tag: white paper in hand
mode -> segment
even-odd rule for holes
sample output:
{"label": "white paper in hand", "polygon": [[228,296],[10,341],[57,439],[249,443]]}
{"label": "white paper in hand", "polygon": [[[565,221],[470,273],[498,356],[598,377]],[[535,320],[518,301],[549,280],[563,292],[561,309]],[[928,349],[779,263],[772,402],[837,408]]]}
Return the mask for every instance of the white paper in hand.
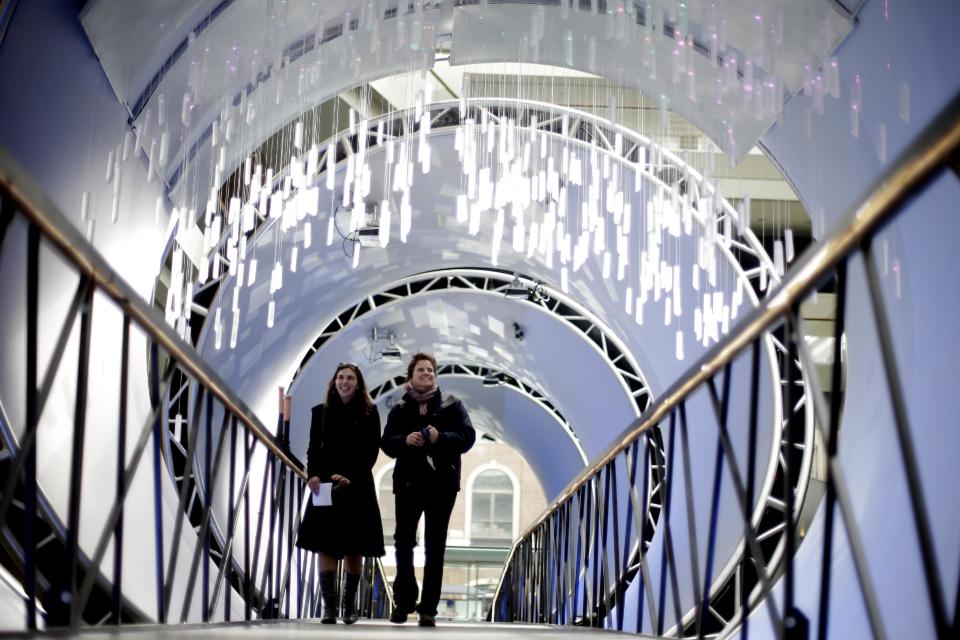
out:
{"label": "white paper in hand", "polygon": [[332,506],[332,483],[320,483],[318,491],[312,494],[312,504],[315,506]]}

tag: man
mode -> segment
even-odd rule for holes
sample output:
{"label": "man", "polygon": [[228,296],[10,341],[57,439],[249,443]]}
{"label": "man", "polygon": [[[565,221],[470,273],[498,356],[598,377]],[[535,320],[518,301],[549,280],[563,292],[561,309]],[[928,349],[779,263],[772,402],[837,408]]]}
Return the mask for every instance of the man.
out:
{"label": "man", "polygon": [[[418,353],[413,355],[408,366],[404,397],[390,410],[380,447],[389,456],[397,459],[393,474],[396,520],[395,540],[397,572],[394,584],[394,610],[390,619],[393,623],[405,623],[410,612],[419,611],[419,626],[434,627],[441,587],[445,547],[450,516],[460,488],[461,456],[473,446],[476,435],[464,406],[456,397],[440,391],[436,384],[436,361],[430,354]],[[420,604],[416,606],[418,590],[413,567],[413,551],[417,543],[416,534],[421,516],[425,516],[425,567]]]}

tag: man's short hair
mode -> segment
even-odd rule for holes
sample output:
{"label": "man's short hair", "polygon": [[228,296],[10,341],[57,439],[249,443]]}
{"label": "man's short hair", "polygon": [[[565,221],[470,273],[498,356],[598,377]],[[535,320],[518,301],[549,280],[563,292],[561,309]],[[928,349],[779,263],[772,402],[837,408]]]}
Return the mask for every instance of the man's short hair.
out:
{"label": "man's short hair", "polygon": [[407,370],[407,381],[411,380],[413,375],[414,370],[417,363],[422,360],[427,360],[432,364],[435,374],[437,369],[437,363],[435,358],[429,354],[421,352],[417,352],[410,359]]}

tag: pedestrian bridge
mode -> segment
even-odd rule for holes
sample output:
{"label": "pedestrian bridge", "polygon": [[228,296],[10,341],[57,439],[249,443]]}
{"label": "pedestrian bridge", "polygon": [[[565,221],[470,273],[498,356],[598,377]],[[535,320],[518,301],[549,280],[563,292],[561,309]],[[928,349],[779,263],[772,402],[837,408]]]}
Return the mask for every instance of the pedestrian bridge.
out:
{"label": "pedestrian bridge", "polygon": [[[147,306],[79,233],[40,195],[10,158],[0,157],[4,252],[19,232],[26,243],[25,264],[18,276],[27,280],[25,388],[29,422],[19,431],[4,417],[3,490],[0,517],[18,575],[4,574],[3,606],[38,630],[60,627],[76,637],[293,637],[321,632],[310,615],[317,605],[316,560],[292,546],[306,482],[301,464],[288,450],[289,417],[281,413],[275,433],[268,430],[206,363]],[[836,445],[840,400],[823,396],[815,377],[805,378],[804,402],[814,406],[816,436],[826,449],[826,515],[815,535],[800,530],[796,498],[802,455],[782,454],[776,491],[764,500],[781,502],[783,545],[764,547],[770,535],[751,520],[759,489],[753,469],[761,437],[757,413],[761,344],[777,331],[790,367],[810,367],[809,355],[794,334],[797,304],[825,278],[836,278],[839,308],[855,288],[865,288],[873,309],[885,370],[878,400],[892,405],[898,429],[901,466],[909,509],[899,516],[914,522],[916,553],[938,623],[956,626],[956,611],[948,615],[934,558],[929,519],[918,485],[918,465],[885,313],[879,299],[877,273],[868,267],[861,281],[852,280],[846,267],[854,254],[871,252],[871,238],[914,192],[930,183],[960,146],[960,101],[955,101],[907,156],[891,168],[884,187],[851,212],[846,225],[808,252],[769,296],[581,473],[515,543],[504,569],[488,623],[442,623],[434,633],[477,638],[526,638],[559,633],[588,639],[613,630],[652,635],[753,633],[761,637],[806,637],[817,627],[822,636],[854,607],[873,636],[886,637],[877,588],[881,573],[868,562],[873,535],[859,526],[847,475]],[[91,453],[83,404],[109,397],[87,369],[94,297],[103,297],[120,312],[121,372],[118,424],[127,425],[127,363],[132,343],[149,350],[151,412],[138,428],[115,430],[114,462]],[[37,482],[51,382],[64,369],[74,369],[75,412],[69,440],[68,492],[55,501]],[[37,357],[41,250],[55,252],[77,274],[75,290],[46,368],[40,370]],[[392,604],[379,562],[366,561],[360,599],[365,620],[355,627],[322,627],[327,636],[384,638],[424,632],[412,623],[399,627],[384,622]],[[167,470],[161,424],[177,402],[186,417],[179,468]],[[691,465],[692,441],[704,438],[715,443],[714,464],[700,470]],[[126,519],[150,520],[155,540],[124,538]],[[93,503],[81,483],[93,455],[94,482],[114,498]],[[732,522],[740,534],[735,555],[720,558],[722,528]],[[689,407],[704,402],[713,419],[690,424]],[[790,434],[803,424],[787,419],[782,439],[802,451],[802,440]],[[735,580],[718,591],[716,577],[733,563]],[[826,607],[837,580],[843,580],[842,606]],[[129,547],[137,549],[137,574],[123,571]],[[73,362],[64,359],[68,336],[79,327]],[[100,522],[96,537],[77,536],[81,523]],[[734,495],[733,510],[720,509],[722,492]],[[787,384],[783,404],[793,406],[799,399]]]}
{"label": "pedestrian bridge", "polygon": [[[719,197],[704,172],[656,142],[592,113],[536,101],[480,94],[370,113],[322,139],[324,155],[302,149],[304,111],[336,86],[333,98],[387,72],[428,71],[419,46],[447,55],[444,42],[422,42],[449,18],[487,10],[524,18],[543,48],[521,32],[521,63],[540,56],[560,66],[575,46],[590,73],[635,72],[637,52],[625,46],[597,56],[597,45],[619,47],[618,28],[656,30],[638,2],[525,0],[397,3],[387,0],[359,19],[348,11],[314,38],[285,22],[275,31],[293,39],[276,61],[288,66],[329,42],[378,50],[387,23],[405,55],[373,70],[356,69],[341,48],[285,85],[277,68],[247,77],[228,63],[222,107],[242,136],[218,120],[221,105],[193,103],[194,93],[154,91],[167,83],[196,84],[200,66],[178,58],[198,34],[187,32],[156,75],[129,80],[124,59],[105,62],[125,108],[123,142],[108,152],[107,187],[120,217],[120,165],[152,145],[130,132],[167,120],[167,97],[181,96],[183,138],[161,134],[136,175],[144,193],[164,182],[163,200],[212,193],[208,219],[183,206],[167,231],[179,249],[165,253],[155,307],[144,296],[135,233],[154,223],[154,211],[111,232],[126,254],[123,271],[83,234],[95,230],[83,199],[83,231],[44,192],[63,177],[52,170],[44,190],[7,150],[0,150],[0,558],[0,632],[15,637],[395,637],[427,633],[462,638],[601,638],[617,632],[641,638],[960,638],[960,519],[956,498],[955,374],[957,289],[955,245],[960,147],[960,95],[944,81],[952,97],[907,144],[900,129],[889,128],[898,156],[887,161],[887,121],[873,132],[882,162],[871,186],[791,262],[770,256],[737,209]],[[411,325],[411,344],[424,344],[443,327],[443,350],[482,359],[450,366],[451,380],[469,370],[472,385],[510,385],[501,408],[521,415],[513,431],[550,491],[551,503],[512,541],[485,622],[440,621],[436,630],[388,623],[392,596],[379,560],[365,559],[360,590],[360,623],[318,627],[318,559],[294,545],[307,483],[291,407],[266,426],[262,399],[279,368],[311,397],[306,371],[336,362],[332,354],[365,342],[379,317],[392,315]],[[704,305],[694,349],[675,328],[682,306],[663,303],[665,322],[644,323],[633,288],[612,324],[597,316],[598,291],[614,278],[599,257],[574,284],[519,251],[511,266],[532,269],[537,278],[485,267],[489,247],[469,238],[447,245],[452,224],[473,225],[485,207],[442,208],[460,198],[441,189],[474,179],[467,149],[514,153],[505,136],[543,142],[534,209],[547,220],[562,209],[556,197],[574,184],[571,156],[612,185],[629,169],[638,207],[649,202],[652,234],[698,267],[692,280],[663,261],[654,277]],[[330,245],[340,218],[351,218],[357,252],[367,202],[349,200],[347,182],[386,184],[401,130],[409,173],[394,174],[408,223],[410,194],[439,206],[423,217],[423,235],[398,260],[354,258],[357,278],[341,288],[344,255],[286,260],[293,268],[250,287],[260,239],[280,266],[284,233],[298,234],[294,251],[312,237],[295,215],[266,215],[297,180],[306,192],[328,183]],[[811,137],[816,108],[784,115],[773,91],[824,98],[840,78],[804,78],[799,60],[792,88],[772,82],[753,94],[753,59],[724,68],[712,46],[682,38],[683,10],[658,30],[662,59],[689,57],[750,97],[729,123],[699,107],[717,102],[710,75],[676,71],[658,108],[665,114],[668,97],[735,157],[785,120]],[[238,198],[216,188],[251,171],[252,156],[285,136],[300,155],[265,183],[262,210]],[[227,42],[261,9],[273,20],[278,3],[227,1],[194,6]],[[514,21],[503,19],[482,38],[456,31],[476,62],[500,61]],[[230,328],[225,318],[242,285],[269,323]],[[510,299],[531,323],[476,326],[464,310],[504,309]],[[801,307],[829,308],[834,321],[819,341],[810,341]],[[562,406],[509,372],[523,369],[577,400]],[[816,32],[831,52],[840,41],[833,16],[849,3],[833,1]],[[840,120],[860,138],[860,75]],[[540,353],[507,371],[493,370],[490,360],[509,361],[523,339]],[[13,2],[0,2],[0,70],[12,43],[4,35]],[[544,28],[568,23],[573,14],[563,47],[550,47]],[[258,116],[251,94],[269,89],[275,106]],[[141,6],[112,1],[121,28]],[[205,246],[195,264],[213,267],[202,278],[182,247]],[[499,350],[469,342],[472,333],[500,336]],[[910,121],[910,87],[899,89],[901,120]],[[382,369],[376,393],[387,394],[399,381]],[[238,257],[238,237],[250,242],[253,267]],[[289,314],[276,319],[274,294],[287,297]],[[610,421],[599,408],[615,403],[625,420]],[[420,149],[417,185],[412,185],[414,144]],[[584,187],[574,205],[596,206]],[[583,44],[572,35],[582,25],[593,30]],[[39,3],[21,3],[17,16],[30,15]],[[210,316],[204,334],[188,319]],[[689,3],[663,2],[670,16]],[[321,70],[328,85],[308,93]],[[51,155],[60,154],[59,139],[45,141]],[[701,293],[712,279],[727,289]]]}

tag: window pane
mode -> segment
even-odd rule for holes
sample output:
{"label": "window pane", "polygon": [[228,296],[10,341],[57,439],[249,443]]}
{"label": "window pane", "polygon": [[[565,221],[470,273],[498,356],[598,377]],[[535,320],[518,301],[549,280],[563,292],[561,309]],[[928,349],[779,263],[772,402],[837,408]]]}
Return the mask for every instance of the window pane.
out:
{"label": "window pane", "polygon": [[491,515],[490,498],[490,494],[474,493],[471,516],[473,523],[489,523]]}
{"label": "window pane", "polygon": [[512,481],[504,472],[496,470],[487,470],[476,477],[472,485],[471,538],[474,544],[498,546],[508,545],[512,538],[514,497]]}
{"label": "window pane", "polygon": [[474,490],[512,491],[512,484],[508,476],[503,472],[494,470],[490,470],[481,473],[475,480],[473,486]]}
{"label": "window pane", "polygon": [[494,507],[493,518],[495,522],[500,523],[512,524],[513,498],[513,494],[499,494],[494,496]]}

